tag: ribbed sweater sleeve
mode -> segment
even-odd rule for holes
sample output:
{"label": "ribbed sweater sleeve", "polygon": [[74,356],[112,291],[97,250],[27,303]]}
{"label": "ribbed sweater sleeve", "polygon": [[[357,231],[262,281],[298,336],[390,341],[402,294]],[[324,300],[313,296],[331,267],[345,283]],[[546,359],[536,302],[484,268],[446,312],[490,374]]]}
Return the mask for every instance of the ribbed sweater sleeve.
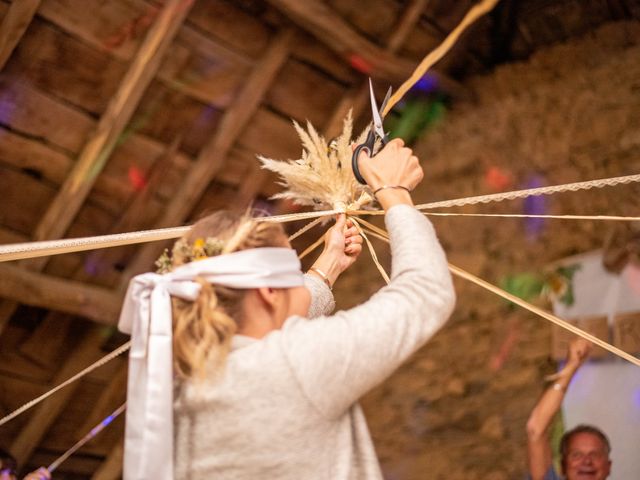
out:
{"label": "ribbed sweater sleeve", "polygon": [[305,287],[310,291],[311,301],[309,309],[308,317],[312,319],[322,315],[328,315],[332,313],[335,308],[335,301],[331,289],[320,279],[313,275],[305,274],[304,277],[304,281]]}
{"label": "ribbed sweater sleeve", "polygon": [[391,242],[392,260],[391,283],[359,306],[313,322],[286,322],[282,334],[283,348],[291,369],[306,397],[324,416],[333,417],[341,415],[369,390],[387,377],[404,361],[427,341],[447,321],[455,302],[455,295],[445,256],[429,221],[411,206],[399,205],[388,210],[385,219]]}

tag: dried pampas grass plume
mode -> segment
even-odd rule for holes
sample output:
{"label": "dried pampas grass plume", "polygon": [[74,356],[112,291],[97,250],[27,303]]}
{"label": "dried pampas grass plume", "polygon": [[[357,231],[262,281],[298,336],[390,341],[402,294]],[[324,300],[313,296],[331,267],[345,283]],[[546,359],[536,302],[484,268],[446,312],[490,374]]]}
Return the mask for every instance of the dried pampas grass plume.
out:
{"label": "dried pampas grass plume", "polygon": [[[374,198],[369,188],[359,183],[354,177],[351,165],[352,151],[351,144],[352,124],[351,110],[343,122],[342,134],[328,144],[308,121],[306,131],[294,121],[294,126],[302,142],[303,148],[302,159],[281,161],[258,156],[264,168],[279,174],[281,178],[280,183],[286,190],[277,194],[271,198],[288,199],[299,205],[312,206],[316,209],[356,209],[373,202]],[[366,129],[356,141],[360,143],[365,139]]]}

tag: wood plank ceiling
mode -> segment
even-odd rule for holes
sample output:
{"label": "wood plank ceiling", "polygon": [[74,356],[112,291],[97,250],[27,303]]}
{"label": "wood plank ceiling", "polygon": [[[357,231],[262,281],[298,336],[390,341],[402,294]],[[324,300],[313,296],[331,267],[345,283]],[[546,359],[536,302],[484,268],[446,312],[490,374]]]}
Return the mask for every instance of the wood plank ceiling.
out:
{"label": "wood plank ceiling", "polygon": [[[370,74],[383,89],[388,82],[397,87],[410,73],[416,63],[452,29],[474,1],[373,0],[365,8],[356,0],[307,1],[141,0],[0,0],[0,188],[4,196],[0,213],[0,243],[106,234],[186,224],[209,210],[231,206],[240,207],[256,202],[276,213],[288,207],[265,200],[279,189],[272,176],[257,168],[256,153],[276,158],[298,158],[301,148],[289,120],[310,121],[330,136],[336,134],[349,107],[360,117],[367,104],[365,79]],[[125,340],[114,328],[124,288],[132,275],[148,270],[165,245],[160,243],[0,264],[0,416],[5,414],[72,375]],[[607,21],[640,16],[640,6],[634,0],[544,2],[510,0],[473,28],[435,72],[440,91],[452,101],[470,96],[463,83],[464,76],[487,71],[497,63],[525,57],[538,47],[577,35]],[[13,452],[26,469],[50,463],[125,399],[126,361],[120,357],[0,429],[0,446]],[[118,478],[121,470],[123,424],[120,420],[62,465],[55,478]]]}

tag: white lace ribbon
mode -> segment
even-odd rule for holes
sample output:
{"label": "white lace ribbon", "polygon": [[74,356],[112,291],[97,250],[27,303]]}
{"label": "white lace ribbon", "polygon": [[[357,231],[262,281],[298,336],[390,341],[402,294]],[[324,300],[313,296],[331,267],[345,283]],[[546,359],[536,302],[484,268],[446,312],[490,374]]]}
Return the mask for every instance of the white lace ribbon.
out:
{"label": "white lace ribbon", "polygon": [[303,277],[299,260],[294,250],[286,248],[256,248],[213,257],[189,263],[163,275],[152,273],[138,275],[131,280],[125,298],[119,322],[119,330],[131,334],[132,343],[129,360],[124,469],[123,476],[125,480],[137,480],[142,479],[173,480],[173,389],[171,296],[193,301],[197,299],[201,286],[195,281],[196,277],[201,277],[210,283],[235,288],[291,288],[303,285]]}

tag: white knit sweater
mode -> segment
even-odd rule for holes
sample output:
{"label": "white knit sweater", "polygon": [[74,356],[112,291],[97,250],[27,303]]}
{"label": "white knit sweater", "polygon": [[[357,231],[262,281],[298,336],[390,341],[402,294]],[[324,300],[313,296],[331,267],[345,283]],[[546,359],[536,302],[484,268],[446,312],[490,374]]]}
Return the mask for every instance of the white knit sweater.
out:
{"label": "white knit sweater", "polygon": [[334,305],[330,290],[314,277],[307,276],[308,286],[312,292],[311,319],[290,317],[282,328],[259,340],[239,335],[235,336],[224,373],[217,380],[201,385],[186,383],[177,389],[174,406],[176,479],[381,479],[382,475],[365,419],[357,400],[387,377],[443,325],[453,309],[455,297],[445,257],[429,221],[415,209],[399,204],[388,211],[385,219],[391,241],[392,255],[391,283],[359,306],[327,317]]}

